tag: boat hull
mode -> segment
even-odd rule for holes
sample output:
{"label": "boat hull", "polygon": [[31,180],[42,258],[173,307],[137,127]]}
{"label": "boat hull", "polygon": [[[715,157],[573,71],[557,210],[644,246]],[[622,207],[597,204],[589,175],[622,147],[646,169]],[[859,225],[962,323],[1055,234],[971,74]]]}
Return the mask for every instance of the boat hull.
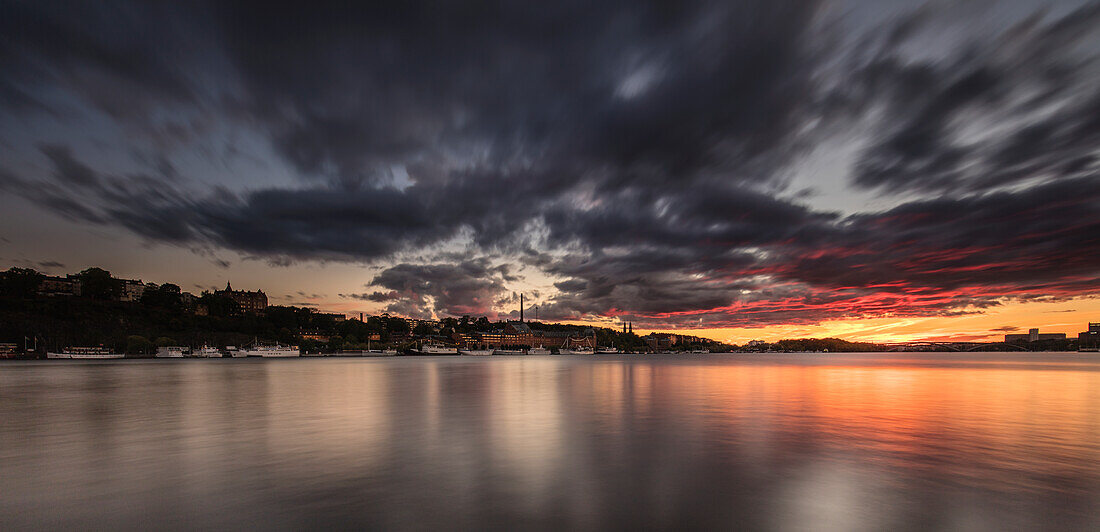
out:
{"label": "boat hull", "polygon": [[250,352],[250,356],[256,356],[266,358],[285,358],[300,357],[301,355],[300,351],[280,350],[277,351]]}
{"label": "boat hull", "polygon": [[424,347],[419,350],[414,352],[421,355],[454,355],[458,354],[456,349],[439,348],[431,347]]}
{"label": "boat hull", "polygon": [[52,353],[54,352],[47,352],[47,359],[83,359],[87,360],[106,359],[120,359],[125,357],[125,355],[120,353],[92,354]]}
{"label": "boat hull", "polygon": [[567,355],[593,355],[595,351],[586,350],[562,349],[560,349],[558,354]]}
{"label": "boat hull", "polygon": [[120,359],[126,356],[122,353],[114,353],[103,350],[96,349],[92,350],[78,348],[71,351],[67,349],[60,352],[47,352],[47,359],[83,359],[87,360],[108,359]]}
{"label": "boat hull", "polygon": [[459,350],[459,354],[467,356],[487,356],[493,354],[492,350],[486,350]]}

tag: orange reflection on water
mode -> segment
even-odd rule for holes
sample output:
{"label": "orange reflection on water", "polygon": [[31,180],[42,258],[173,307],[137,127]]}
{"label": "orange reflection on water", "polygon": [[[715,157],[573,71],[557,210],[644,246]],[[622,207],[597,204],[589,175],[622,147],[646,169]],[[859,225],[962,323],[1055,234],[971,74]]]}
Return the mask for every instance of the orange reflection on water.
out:
{"label": "orange reflection on water", "polygon": [[[706,435],[722,439],[765,461],[787,450],[872,459],[883,465],[925,470],[930,477],[949,477],[950,482],[997,489],[1060,490],[1078,488],[1079,480],[1094,476],[1100,455],[1100,371],[1074,371],[1081,363],[1070,362],[1062,369],[986,369],[977,367],[878,367],[799,365],[663,365],[655,370],[652,382],[654,401]],[[622,393],[615,381],[605,391],[613,397]]]}
{"label": "orange reflection on water", "polygon": [[124,361],[116,363],[14,363],[0,373],[0,528],[142,528],[151,517],[196,528],[508,528],[517,525],[551,529],[661,528],[830,529],[844,530],[1057,528],[1096,529],[1100,524],[1100,356],[1069,354],[1001,354],[547,357],[470,357],[312,360]]}

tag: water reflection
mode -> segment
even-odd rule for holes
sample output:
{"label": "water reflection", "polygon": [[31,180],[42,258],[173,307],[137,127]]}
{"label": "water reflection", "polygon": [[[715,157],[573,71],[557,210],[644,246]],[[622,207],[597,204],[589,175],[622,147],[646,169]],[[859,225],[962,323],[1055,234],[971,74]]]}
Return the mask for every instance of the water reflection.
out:
{"label": "water reflection", "polygon": [[581,528],[917,529],[1098,528],[1100,522],[1100,356],[987,354],[867,356],[821,355],[586,358],[582,357],[161,361],[9,363],[0,368],[0,529],[262,527],[270,529],[357,527],[440,529],[521,526],[546,529]]}

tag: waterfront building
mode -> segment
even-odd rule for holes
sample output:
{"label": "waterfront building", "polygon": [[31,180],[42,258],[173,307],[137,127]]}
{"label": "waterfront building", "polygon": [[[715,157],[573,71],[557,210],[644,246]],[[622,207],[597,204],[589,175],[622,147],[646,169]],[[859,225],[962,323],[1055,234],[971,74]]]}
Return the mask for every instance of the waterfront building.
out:
{"label": "waterfront building", "polygon": [[652,349],[657,350],[666,350],[677,344],[679,340],[678,335],[667,333],[651,333],[643,337],[644,342]]}
{"label": "waterfront building", "polygon": [[118,279],[119,287],[117,299],[122,302],[137,302],[144,293],[146,286],[141,280]]}
{"label": "waterfront building", "polygon": [[38,289],[39,294],[45,296],[80,296],[82,283],[78,276],[71,274],[65,277],[53,276],[46,276],[42,281]]}
{"label": "waterfront building", "polygon": [[1008,343],[1033,342],[1051,340],[1066,340],[1066,333],[1044,333],[1040,334],[1038,328],[1031,328],[1027,334],[1006,334],[1003,342]]}
{"label": "waterfront building", "polygon": [[1094,323],[1090,322],[1088,325],[1088,330],[1078,334],[1078,345],[1079,349],[1087,349],[1092,350],[1100,348],[1100,323]]}
{"label": "waterfront building", "polygon": [[215,291],[215,295],[226,296],[236,302],[242,312],[249,313],[258,313],[264,311],[268,305],[268,299],[262,290],[253,291],[233,290],[230,283],[228,281],[225,290]]}
{"label": "waterfront building", "polygon": [[547,331],[532,329],[529,324],[522,322],[508,322],[501,328],[486,332],[478,332],[456,335],[456,340],[478,345],[485,345],[492,348],[515,346],[558,348],[569,345],[594,345],[594,331],[591,327],[580,331]]}

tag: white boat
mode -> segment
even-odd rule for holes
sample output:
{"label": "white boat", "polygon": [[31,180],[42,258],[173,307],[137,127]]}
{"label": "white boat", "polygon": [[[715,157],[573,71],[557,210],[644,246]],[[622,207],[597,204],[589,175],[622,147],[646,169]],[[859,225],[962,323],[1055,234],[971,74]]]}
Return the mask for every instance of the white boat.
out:
{"label": "white boat", "polygon": [[496,349],[492,351],[492,355],[524,355],[527,353],[521,349]]}
{"label": "white boat", "polygon": [[193,356],[203,358],[218,358],[222,357],[222,353],[215,347],[203,346],[202,348],[193,351]]}
{"label": "white boat", "polygon": [[461,355],[472,356],[485,356],[492,355],[493,351],[489,349],[462,349],[458,351]]}
{"label": "white boat", "polygon": [[187,352],[187,348],[180,346],[165,346],[163,347],[158,347],[155,357],[160,358],[183,358]]}
{"label": "white boat", "polygon": [[47,352],[47,359],[119,359],[124,357],[124,354],[118,353],[112,353],[109,349],[102,347],[72,347],[63,349],[59,352]]}
{"label": "white boat", "polygon": [[286,357],[300,357],[301,353],[299,347],[295,346],[284,346],[277,344],[273,346],[256,346],[246,351],[248,357],[254,357],[281,358]]}
{"label": "white boat", "polygon": [[528,355],[550,355],[551,351],[541,346],[529,349],[527,352]]}
{"label": "white boat", "polygon": [[564,355],[590,355],[594,354],[594,350],[590,348],[586,347],[582,347],[578,348],[563,348],[559,349],[559,354]]}
{"label": "white boat", "polygon": [[596,350],[594,354],[618,354],[621,352],[617,348],[613,347],[603,347]]}
{"label": "white boat", "polygon": [[690,351],[690,354],[709,354],[711,350],[705,349],[695,349]]}
{"label": "white boat", "polygon": [[230,357],[237,358],[241,358],[249,356],[246,350],[239,349],[236,347],[231,345],[226,347],[225,351]]}
{"label": "white boat", "polygon": [[452,355],[457,354],[457,350],[454,348],[449,348],[441,345],[429,344],[421,346],[417,353],[424,355]]}
{"label": "white boat", "polygon": [[393,349],[386,349],[382,350],[374,349],[368,349],[363,356],[377,357],[384,356],[393,356],[397,355],[397,350]]}

